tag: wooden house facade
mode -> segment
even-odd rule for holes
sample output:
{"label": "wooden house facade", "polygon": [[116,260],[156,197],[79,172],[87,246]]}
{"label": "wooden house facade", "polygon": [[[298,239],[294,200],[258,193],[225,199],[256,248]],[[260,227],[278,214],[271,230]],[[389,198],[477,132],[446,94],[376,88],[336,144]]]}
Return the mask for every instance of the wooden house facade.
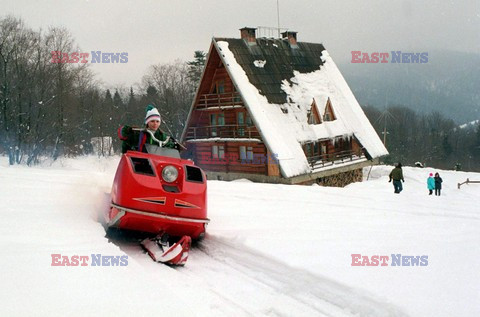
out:
{"label": "wooden house facade", "polygon": [[[322,44],[296,43],[296,32],[286,32],[283,39],[256,39],[254,28],[242,28],[240,39],[213,38],[211,44],[205,68],[182,135],[182,142],[188,147],[183,156],[194,160],[196,164],[205,170],[209,178],[229,180],[241,178],[274,183],[304,183],[321,182],[328,185],[333,176],[347,173],[346,181],[340,181],[340,186],[358,179],[358,171],[376,157],[386,154],[385,147],[374,144],[381,151],[369,151],[353,131],[340,127],[339,117],[345,112],[343,108],[334,109],[338,96],[314,92],[300,98],[296,92],[289,92],[295,82],[295,74],[306,74],[322,68],[323,61],[320,54],[325,50]],[[379,137],[369,131],[368,137]],[[371,124],[363,117],[363,124]],[[332,133],[324,133],[325,128]],[[379,152],[372,156],[370,152]],[[317,85],[322,86],[321,80]]]}

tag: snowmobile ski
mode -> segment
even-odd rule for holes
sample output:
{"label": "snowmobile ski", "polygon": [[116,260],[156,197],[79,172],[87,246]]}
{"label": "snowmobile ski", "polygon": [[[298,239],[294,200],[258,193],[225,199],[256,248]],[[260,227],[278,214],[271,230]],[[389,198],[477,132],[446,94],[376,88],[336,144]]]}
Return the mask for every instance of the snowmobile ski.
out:
{"label": "snowmobile ski", "polygon": [[141,244],[145,249],[152,259],[157,262],[164,263],[171,265],[178,265],[182,266],[186,263],[191,244],[191,237],[187,236],[183,236],[179,241],[170,246],[168,239],[168,234],[161,234],[153,238],[148,238],[143,240]]}

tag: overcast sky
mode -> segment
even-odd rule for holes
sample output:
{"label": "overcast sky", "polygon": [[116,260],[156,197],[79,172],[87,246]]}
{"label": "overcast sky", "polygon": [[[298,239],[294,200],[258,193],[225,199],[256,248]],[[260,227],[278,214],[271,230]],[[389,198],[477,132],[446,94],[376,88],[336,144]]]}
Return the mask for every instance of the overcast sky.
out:
{"label": "overcast sky", "polygon": [[[150,64],[173,62],[175,59],[192,60],[194,50],[208,50],[212,36],[239,38],[238,29],[245,26],[277,26],[277,0],[224,0],[220,1],[206,0],[138,0],[134,1],[120,0],[47,0],[43,1],[25,0],[0,0],[0,16],[10,14],[23,19],[27,26],[46,29],[50,26],[64,26],[70,31],[83,52],[97,51],[108,52],[128,52],[128,64],[92,64],[92,68],[108,87],[138,83]],[[438,49],[446,49],[480,54],[480,0],[444,1],[429,0],[425,1],[401,0],[344,0],[280,0],[280,26],[298,32],[298,41],[323,43],[337,63],[349,62],[352,50],[388,52],[394,50],[421,52]]]}

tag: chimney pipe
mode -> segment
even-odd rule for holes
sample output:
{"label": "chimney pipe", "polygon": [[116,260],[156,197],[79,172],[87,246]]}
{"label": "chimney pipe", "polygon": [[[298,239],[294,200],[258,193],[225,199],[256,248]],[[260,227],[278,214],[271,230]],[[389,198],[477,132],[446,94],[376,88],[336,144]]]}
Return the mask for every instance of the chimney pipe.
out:
{"label": "chimney pipe", "polygon": [[255,45],[256,43],[256,28],[245,27],[240,29],[241,33],[241,38],[249,45]]}
{"label": "chimney pipe", "polygon": [[293,48],[297,48],[298,47],[297,42],[297,33],[299,32],[291,31],[286,31],[282,33],[282,38],[287,39],[288,39],[289,42],[291,47]]}

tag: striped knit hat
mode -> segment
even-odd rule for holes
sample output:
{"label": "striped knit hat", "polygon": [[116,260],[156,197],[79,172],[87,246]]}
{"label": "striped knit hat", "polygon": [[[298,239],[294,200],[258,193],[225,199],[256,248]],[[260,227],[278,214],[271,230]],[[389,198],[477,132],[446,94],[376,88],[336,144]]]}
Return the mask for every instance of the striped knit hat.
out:
{"label": "striped knit hat", "polygon": [[149,124],[147,123],[153,120],[159,120],[161,123],[161,117],[158,110],[153,105],[149,104],[146,109],[146,110],[145,124]]}

